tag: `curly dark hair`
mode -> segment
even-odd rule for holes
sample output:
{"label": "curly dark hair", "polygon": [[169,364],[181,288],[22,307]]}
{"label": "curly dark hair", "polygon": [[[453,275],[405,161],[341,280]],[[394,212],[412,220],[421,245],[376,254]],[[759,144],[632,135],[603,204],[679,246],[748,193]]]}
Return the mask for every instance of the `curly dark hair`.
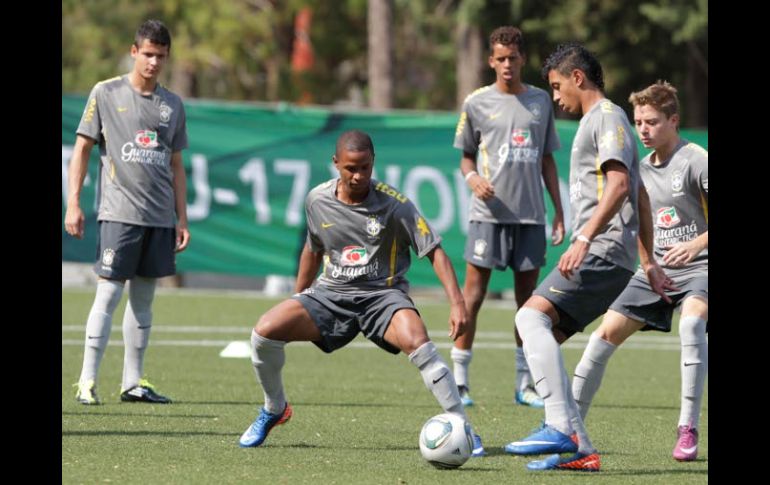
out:
{"label": "curly dark hair", "polygon": [[548,80],[548,74],[551,70],[555,70],[561,74],[567,76],[575,69],[579,69],[584,72],[587,78],[601,90],[604,89],[603,71],[601,65],[595,55],[589,51],[581,44],[574,42],[570,42],[558,45],[555,51],[546,59],[541,72],[543,79]]}
{"label": "curly dark hair", "polygon": [[492,52],[495,44],[500,44],[505,46],[516,45],[520,54],[525,54],[525,48],[523,34],[520,29],[512,26],[502,26],[495,29],[489,36],[489,46],[490,52]]}

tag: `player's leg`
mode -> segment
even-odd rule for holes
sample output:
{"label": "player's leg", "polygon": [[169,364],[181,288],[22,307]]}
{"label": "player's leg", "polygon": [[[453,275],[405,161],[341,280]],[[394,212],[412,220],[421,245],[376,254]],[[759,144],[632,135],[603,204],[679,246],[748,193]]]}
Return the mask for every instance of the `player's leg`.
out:
{"label": "player's leg", "polygon": [[304,305],[296,299],[288,299],[273,307],[260,317],[251,334],[251,360],[258,381],[262,386],[264,397],[264,406],[254,422],[242,435],[238,444],[243,447],[256,447],[262,444],[272,428],[289,420],[293,411],[285,396],[282,378],[282,369],[285,362],[285,353],[284,348],[287,342],[296,341],[316,341],[321,339],[321,333]]}
{"label": "player's leg", "polygon": [[100,400],[96,392],[96,385],[100,364],[109,340],[114,312],[120,301],[124,287],[125,281],[98,278],[96,294],[87,319],[83,363],[79,380],[76,398],[81,404],[100,404]]}
{"label": "player's leg", "polygon": [[99,278],[95,297],[86,326],[86,337],[83,366],[78,384],[76,399],[83,404],[99,404],[99,399],[96,393],[96,384],[99,367],[107,345],[111,331],[113,315],[122,295],[126,280],[134,276],[141,251],[141,235],[136,226],[108,221],[100,221],[97,248],[98,258],[94,265],[94,271]]}
{"label": "player's leg", "polygon": [[491,274],[491,269],[482,267],[467,263],[465,281],[463,292],[465,302],[467,322],[465,333],[456,339],[450,352],[450,356],[453,362],[454,376],[464,406],[470,406],[474,404],[469,395],[470,386],[469,379],[469,368],[472,357],[472,347],[475,336],[477,317],[484,300]]}
{"label": "player's leg", "polygon": [[578,407],[581,419],[585,420],[593,399],[601,384],[609,359],[617,348],[621,344],[631,335],[642,328],[645,325],[610,308],[604,316],[601,324],[590,336],[589,341],[575,370],[572,387],[572,394]]}
{"label": "player's leg", "polygon": [[152,306],[155,293],[157,278],[175,274],[175,229],[170,227],[149,227],[133,226],[130,231],[138,235],[137,243],[142,247],[136,269],[136,275],[130,279],[128,286],[129,296],[123,319],[124,360],[120,399],[124,402],[138,402],[158,404],[171,403],[171,399],[158,393],[153,385],[147,380],[143,378],[145,353],[149,342],[152,325]]}
{"label": "player's leg", "polygon": [[[512,224],[506,227],[509,232],[511,251],[510,265],[514,271],[514,287],[517,309],[522,308],[529,299],[537,285],[540,269],[545,263],[546,243],[545,226],[532,224]],[[514,403],[540,408],[544,407],[544,401],[536,392],[529,367],[525,356],[521,337],[518,330],[514,324],[514,331],[516,342],[516,370]]]}
{"label": "player's leg", "polygon": [[505,238],[501,236],[504,226],[488,222],[470,221],[464,252],[464,258],[466,262],[466,273],[463,294],[465,301],[467,323],[465,333],[456,340],[450,353],[451,358],[454,364],[454,376],[458,384],[462,402],[467,406],[473,405],[473,401],[469,394],[470,387],[469,374],[469,369],[472,358],[472,346],[475,336],[478,314],[485,298],[491,274],[493,268],[505,268],[504,260],[508,259],[503,251],[507,251],[504,242]]}
{"label": "player's leg", "polygon": [[[544,407],[544,401],[536,392],[529,367],[524,352],[523,343],[518,330],[514,324],[516,344],[516,356],[515,403],[540,408]],[[527,271],[522,271],[514,272],[514,285],[517,308],[522,308],[531,295],[536,286],[539,273],[539,269]]]}
{"label": "player's leg", "polygon": [[[402,308],[393,313],[388,326],[384,333],[383,338],[387,343],[407,354],[409,359],[419,370],[426,386],[432,393],[445,412],[456,414],[468,421],[467,416],[464,409],[453,374],[430,340],[423,322],[416,310],[409,308]],[[474,432],[474,444],[471,456],[479,457],[485,454],[480,437]]]}
{"label": "player's leg", "polygon": [[697,295],[685,298],[683,302],[680,320],[681,358],[681,407],[678,425],[678,440],[673,452],[674,458],[680,461],[693,461],[697,456],[698,434],[700,411],[708,365],[708,345],[706,335],[706,327],[708,319],[708,305],[707,296]]}

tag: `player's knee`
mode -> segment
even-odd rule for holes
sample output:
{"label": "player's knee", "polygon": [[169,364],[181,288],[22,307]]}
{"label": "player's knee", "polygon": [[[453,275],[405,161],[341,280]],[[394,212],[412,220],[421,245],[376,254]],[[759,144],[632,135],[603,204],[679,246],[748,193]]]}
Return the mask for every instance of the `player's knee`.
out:
{"label": "player's knee", "polygon": [[707,343],[706,330],[707,321],[697,316],[685,316],[680,318],[680,337],[682,345],[698,345]]}
{"label": "player's knee", "polygon": [[431,343],[433,345],[427,335],[421,335],[418,334],[414,335],[409,335],[405,338],[399,339],[402,347],[402,351],[409,355],[427,343]]}
{"label": "player's knee", "polygon": [[466,302],[470,308],[476,309],[480,307],[487,293],[486,288],[482,288],[481,286],[473,286],[469,288],[465,288],[464,293],[464,298]]}
{"label": "player's knee", "polygon": [[515,325],[522,339],[526,341],[526,335],[545,329],[549,332],[551,332],[551,320],[544,312],[527,307],[523,307],[517,311],[515,318]]}

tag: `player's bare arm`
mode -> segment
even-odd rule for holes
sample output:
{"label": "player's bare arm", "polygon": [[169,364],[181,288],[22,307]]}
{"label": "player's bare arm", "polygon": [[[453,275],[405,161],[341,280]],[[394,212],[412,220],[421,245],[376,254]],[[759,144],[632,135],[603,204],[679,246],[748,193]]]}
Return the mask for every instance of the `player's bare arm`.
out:
{"label": "player's bare arm", "polygon": [[606,184],[602,197],[589,220],[581,230],[580,235],[584,236],[587,240],[576,239],[561,257],[557,266],[561,274],[566,278],[570,278],[573,271],[577,270],[588,253],[590,242],[594,237],[610,220],[621,208],[630,191],[630,179],[627,168],[620,161],[610,160],[601,165],[606,178]]}
{"label": "player's bare arm", "polygon": [[485,178],[478,174],[476,168],[475,155],[467,152],[463,152],[463,156],[461,160],[461,172],[466,179],[469,187],[480,200],[487,200],[493,197],[495,194],[494,188],[490,182]]}
{"label": "player's bare arm", "polygon": [[654,247],[653,249],[654,238],[651,209],[651,205],[648,194],[643,184],[640,181],[638,198],[639,220],[638,249],[640,260],[640,264],[645,273],[653,291],[659,295],[668,303],[673,303],[667,294],[666,296],[665,290],[672,290],[677,291],[678,289],[664,271],[658,264],[654,257]]}
{"label": "player's bare arm", "polygon": [[81,240],[84,235],[84,215],[79,203],[79,199],[86,174],[91,151],[96,141],[83,135],[77,135],[75,146],[73,150],[73,154],[69,164],[68,173],[68,183],[67,206],[65,217],[65,229],[67,233]]}
{"label": "player's bare arm", "polygon": [[551,241],[554,246],[559,245],[563,242],[565,233],[564,220],[563,212],[560,195],[557,169],[554,157],[550,153],[544,155],[542,161],[542,176],[547,190],[553,204],[555,210],[555,214],[552,221],[552,230]]}
{"label": "player's bare arm", "polygon": [[186,193],[187,188],[186,179],[181,151],[175,151],[171,157],[171,165],[172,171],[176,213],[177,217],[176,232],[176,243],[175,252],[181,252],[189,245],[190,239],[190,233],[188,227]]}
{"label": "player's bare arm", "polygon": [[455,272],[449,258],[439,244],[427,255],[433,266],[435,272],[442,284],[450,302],[450,313],[449,320],[450,330],[449,335],[454,341],[464,333],[467,322],[464,299],[458,284]]}
{"label": "player's bare arm", "polygon": [[323,259],[323,252],[313,252],[308,244],[306,244],[303,249],[300,257],[300,261],[295,286],[295,293],[299,293],[310,287],[317,275]]}

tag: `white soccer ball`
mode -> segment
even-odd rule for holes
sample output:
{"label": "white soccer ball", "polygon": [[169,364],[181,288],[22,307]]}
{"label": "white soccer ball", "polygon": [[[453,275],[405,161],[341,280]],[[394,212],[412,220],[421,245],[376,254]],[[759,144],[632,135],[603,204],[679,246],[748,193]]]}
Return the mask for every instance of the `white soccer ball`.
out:
{"label": "white soccer ball", "polygon": [[442,413],[431,418],[423,425],[419,439],[419,445],[422,456],[430,463],[437,468],[456,468],[462,465],[470,458],[473,446],[471,425],[460,416],[448,413]]}

